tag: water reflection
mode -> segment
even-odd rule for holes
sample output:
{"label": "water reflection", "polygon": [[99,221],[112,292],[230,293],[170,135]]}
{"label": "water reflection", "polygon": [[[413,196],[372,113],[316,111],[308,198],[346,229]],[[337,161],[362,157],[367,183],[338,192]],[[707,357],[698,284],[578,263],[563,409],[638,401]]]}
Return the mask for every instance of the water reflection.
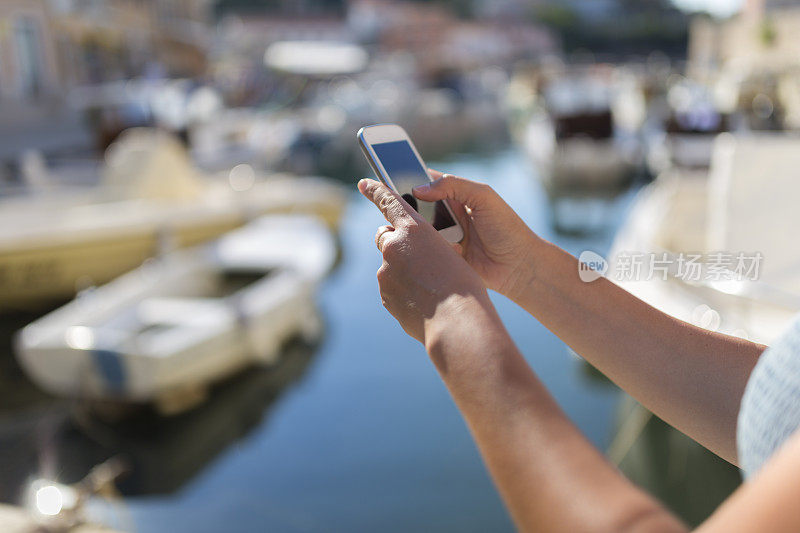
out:
{"label": "water reflection", "polygon": [[[151,408],[141,408],[118,420],[105,420],[79,405],[58,400],[43,400],[36,410],[30,402],[25,420],[4,420],[0,429],[0,451],[4,458],[4,471],[0,477],[0,501],[18,501],[26,482],[35,477],[55,479],[63,483],[76,483],[95,466],[113,457],[120,457],[126,464],[127,474],[120,479],[117,486],[123,496],[164,495],[176,492],[201,472],[222,452],[264,422],[273,403],[288,388],[302,378],[312,362],[317,345],[312,345],[296,340],[287,346],[276,366],[251,368],[221,383],[213,389],[207,402],[193,410],[171,417],[160,416]],[[3,388],[3,405],[9,395],[15,395],[14,401],[19,405],[21,397],[34,397],[32,385],[21,381],[13,392]]]}
{"label": "water reflection", "polygon": [[30,322],[39,317],[37,313],[19,313],[7,314],[0,316],[0,435],[6,425],[4,421],[25,411],[39,409],[52,403],[52,397],[35,387],[24,374],[13,356],[13,350],[14,334]]}
{"label": "water reflection", "polygon": [[250,369],[218,386],[204,405],[176,417],[164,418],[149,410],[121,424],[106,424],[90,416],[81,416],[64,428],[60,441],[61,454],[68,460],[63,471],[66,477],[80,476],[87,466],[99,463],[116,454],[123,454],[130,462],[131,474],[120,481],[119,490],[125,495],[169,494],[178,490],[200,472],[222,452],[265,421],[271,406],[283,391],[302,378],[313,359],[315,347],[298,341],[289,346],[275,367]]}

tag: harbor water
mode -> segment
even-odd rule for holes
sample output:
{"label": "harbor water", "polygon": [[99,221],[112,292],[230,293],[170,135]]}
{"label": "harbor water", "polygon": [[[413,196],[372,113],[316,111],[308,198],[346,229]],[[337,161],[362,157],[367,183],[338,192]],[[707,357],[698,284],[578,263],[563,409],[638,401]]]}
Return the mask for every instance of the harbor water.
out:
{"label": "harbor water", "polygon": [[[144,532],[211,531],[405,531],[422,529],[444,531],[510,531],[513,527],[466,427],[421,345],[407,336],[381,305],[375,275],[380,259],[372,239],[377,226],[383,223],[379,212],[357,193],[354,184],[340,230],[341,259],[318,293],[318,300],[326,331],[317,347],[292,347],[276,371],[250,370],[217,388],[207,404],[167,422],[148,415],[122,426],[91,421],[75,422],[66,404],[40,399],[23,422],[8,412],[0,421],[0,451],[13,460],[4,462],[2,498],[17,504],[26,482],[45,474],[70,483],[108,456],[121,455],[131,463],[131,473],[119,482],[120,494],[90,502],[89,513],[115,528]],[[565,411],[596,446],[606,449],[613,435],[618,394],[613,386],[592,376],[561,341],[510,301],[495,294],[494,300],[514,340]],[[514,149],[505,149],[488,154],[461,154],[429,165],[491,184],[537,232],[574,253],[587,249],[605,254],[633,193],[627,193],[610,206],[608,229],[590,235],[563,237],[550,232],[547,198],[528,161]]]}

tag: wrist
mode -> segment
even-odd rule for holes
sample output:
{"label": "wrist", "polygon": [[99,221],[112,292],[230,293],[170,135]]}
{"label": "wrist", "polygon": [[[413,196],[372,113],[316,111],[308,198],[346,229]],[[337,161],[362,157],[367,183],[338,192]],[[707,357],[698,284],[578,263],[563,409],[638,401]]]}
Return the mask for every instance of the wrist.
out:
{"label": "wrist", "polygon": [[511,341],[490,300],[487,293],[484,291],[477,294],[453,294],[439,304],[433,316],[425,321],[425,337],[424,342],[426,349],[434,363],[441,371],[448,366],[448,360],[454,357],[462,362],[474,355],[484,354],[490,348],[503,347]]}
{"label": "wrist", "polygon": [[518,304],[526,298],[527,294],[531,291],[540,275],[543,265],[546,260],[549,243],[534,233],[531,230],[520,248],[520,254],[515,266],[511,270],[505,282],[497,291]]}
{"label": "wrist", "polygon": [[563,306],[565,301],[582,297],[586,284],[582,283],[579,276],[578,261],[575,257],[552,243],[540,239],[539,243],[531,248],[532,252],[530,261],[531,271],[524,283],[520,283],[513,294],[508,295],[514,302],[541,321],[544,315],[553,310],[553,305]]}

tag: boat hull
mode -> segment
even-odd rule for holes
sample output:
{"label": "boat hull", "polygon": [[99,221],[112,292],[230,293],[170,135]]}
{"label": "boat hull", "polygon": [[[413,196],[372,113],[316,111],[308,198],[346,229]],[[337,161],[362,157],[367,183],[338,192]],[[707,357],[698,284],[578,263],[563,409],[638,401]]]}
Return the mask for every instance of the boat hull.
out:
{"label": "boat hull", "polygon": [[[146,206],[130,206],[129,212],[121,213],[123,206],[114,204],[91,206],[97,211],[89,222],[77,228],[55,224],[22,235],[0,240],[0,312],[36,310],[68,300],[83,289],[105,283],[140,265],[146,260],[168,250],[196,245],[214,239],[260,215],[274,213],[295,213],[312,214],[323,220],[332,228],[336,228],[346,203],[340,186],[318,179],[287,178],[261,184],[239,195],[232,195],[230,190],[221,190],[219,195],[210,194],[207,202],[194,205],[160,203]],[[55,206],[48,206],[46,211],[57,210]],[[219,199],[224,194],[230,197]]]}
{"label": "boat hull", "polygon": [[24,372],[42,389],[51,394],[100,402],[153,403],[165,414],[177,413],[204,399],[210,385],[251,365],[272,365],[277,361],[285,343],[298,336],[308,343],[317,342],[323,327],[315,302],[316,286],[335,263],[338,249],[327,225],[313,217],[301,215],[269,215],[231,232],[209,245],[174,252],[149,262],[100,287],[79,295],[75,300],[27,325],[16,337],[15,353]]}

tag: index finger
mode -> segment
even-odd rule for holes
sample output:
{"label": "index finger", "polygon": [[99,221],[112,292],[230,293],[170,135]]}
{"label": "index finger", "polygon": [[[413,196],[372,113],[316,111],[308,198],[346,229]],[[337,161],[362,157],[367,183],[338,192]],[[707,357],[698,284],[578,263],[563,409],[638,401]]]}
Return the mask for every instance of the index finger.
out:
{"label": "index finger", "polygon": [[385,185],[377,181],[369,179],[361,179],[358,184],[358,188],[361,193],[378,207],[388,222],[395,227],[415,220],[415,217],[407,203],[398,195]]}

